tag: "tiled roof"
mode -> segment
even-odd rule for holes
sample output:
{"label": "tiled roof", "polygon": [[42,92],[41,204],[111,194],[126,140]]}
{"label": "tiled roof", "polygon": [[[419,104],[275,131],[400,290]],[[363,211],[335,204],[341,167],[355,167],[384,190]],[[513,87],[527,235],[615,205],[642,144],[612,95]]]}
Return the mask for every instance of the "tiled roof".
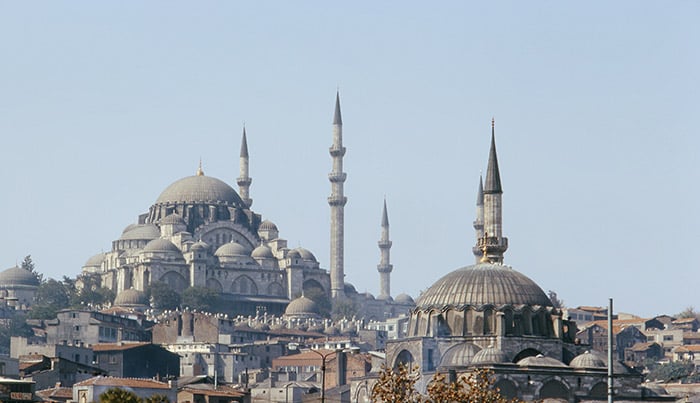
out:
{"label": "tiled roof", "polygon": [[700,339],[700,333],[696,332],[692,332],[688,331],[689,332],[683,332],[683,339],[686,340],[696,340]]}
{"label": "tiled roof", "polygon": [[80,382],[75,384],[75,386],[106,386],[123,387],[140,388],[163,389],[171,389],[168,383],[156,381],[152,379],[138,378],[128,378],[108,377],[98,376]]}
{"label": "tiled roof", "polygon": [[281,366],[290,365],[294,365],[301,361],[305,361],[322,362],[322,356],[313,351],[317,351],[327,357],[326,360],[327,362],[335,356],[335,350],[319,349],[318,350],[306,351],[296,354],[278,357],[279,358],[274,359],[275,364]]}
{"label": "tiled roof", "polygon": [[652,345],[657,344],[658,343],[652,342],[645,342],[643,343],[637,343],[630,348],[632,351],[639,352],[643,352],[648,350]]}
{"label": "tiled roof", "polygon": [[[243,392],[232,387],[224,385],[219,385],[217,389],[213,389],[213,385],[193,385],[182,388],[179,392],[186,392],[194,394],[210,396],[239,397],[246,395]],[[206,387],[200,387],[202,386],[208,386]]]}
{"label": "tiled roof", "polygon": [[697,321],[697,319],[693,317],[689,318],[685,318],[677,319],[672,322],[674,324],[691,323],[695,321]]}
{"label": "tiled roof", "polygon": [[[66,399],[72,399],[72,388],[68,387],[58,387],[56,388],[52,388],[36,391],[36,394],[46,401],[63,401]],[[57,398],[61,400],[55,400],[52,398]]]}
{"label": "tiled roof", "polygon": [[141,347],[152,343],[146,342],[128,342],[126,343],[106,343],[96,344],[92,346],[92,351],[117,351],[126,350],[134,348]]}
{"label": "tiled roof", "polygon": [[674,349],[673,348],[673,352],[689,352],[696,353],[700,352],[700,345],[681,345],[683,346],[679,346]]}

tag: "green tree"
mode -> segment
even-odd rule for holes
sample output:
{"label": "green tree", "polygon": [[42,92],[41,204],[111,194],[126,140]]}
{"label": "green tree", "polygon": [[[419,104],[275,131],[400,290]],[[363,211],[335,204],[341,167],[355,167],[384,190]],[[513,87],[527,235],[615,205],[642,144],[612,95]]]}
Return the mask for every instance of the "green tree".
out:
{"label": "green tree", "polygon": [[33,319],[51,319],[56,317],[56,313],[60,310],[69,307],[71,296],[69,291],[63,283],[52,279],[50,279],[40,284],[35,295],[35,301],[28,316]]}
{"label": "green tree", "polygon": [[219,293],[206,287],[194,286],[195,287],[190,287],[184,290],[182,294],[182,306],[199,311],[211,312],[215,312],[220,301]]}
{"label": "green tree", "polygon": [[9,354],[11,337],[15,336],[24,337],[29,337],[33,335],[33,329],[26,323],[27,317],[23,311],[8,311],[9,318],[8,318],[0,323],[0,353]]}
{"label": "green tree", "polygon": [[76,307],[83,305],[100,305],[113,302],[115,295],[113,291],[101,285],[101,276],[97,273],[85,273],[78,276],[78,282],[82,283],[82,287],[74,294],[71,302],[71,306]]}
{"label": "green tree", "polygon": [[693,373],[694,365],[688,362],[675,361],[677,362],[670,362],[666,364],[662,364],[650,370],[646,377],[647,380],[652,381],[657,381],[668,382],[682,380],[688,377]]}
{"label": "green tree", "polygon": [[40,283],[43,282],[43,274],[38,272],[35,267],[35,265],[31,257],[31,255],[27,255],[23,260],[20,267],[23,269],[27,270],[33,274],[38,279]]}
{"label": "green tree", "polygon": [[117,388],[111,388],[99,395],[99,403],[141,403],[142,401],[135,393],[123,389]]}
{"label": "green tree", "polygon": [[162,310],[173,310],[179,307],[181,303],[181,298],[179,294],[167,284],[162,282],[154,282],[148,288],[146,292],[149,297],[150,304],[154,308]]}
{"label": "green tree", "polygon": [[160,394],[155,394],[151,396],[144,399],[143,400],[144,403],[170,403],[170,402],[167,396]]}

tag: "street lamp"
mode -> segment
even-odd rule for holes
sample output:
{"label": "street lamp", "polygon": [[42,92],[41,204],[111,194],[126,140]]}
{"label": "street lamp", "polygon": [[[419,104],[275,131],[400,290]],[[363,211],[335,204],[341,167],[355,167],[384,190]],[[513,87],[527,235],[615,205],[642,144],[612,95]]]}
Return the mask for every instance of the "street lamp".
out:
{"label": "street lamp", "polygon": [[[314,353],[321,357],[322,361],[321,368],[321,403],[325,403],[325,384],[326,362],[327,358],[334,354],[345,352],[349,352],[353,354],[357,353],[360,349],[356,347],[351,347],[353,348],[345,349],[337,348],[334,350],[324,353],[318,350],[312,349],[305,349],[305,351],[309,351]],[[295,343],[288,343],[288,350],[297,350],[299,346]],[[336,370],[341,371],[340,367]]]}

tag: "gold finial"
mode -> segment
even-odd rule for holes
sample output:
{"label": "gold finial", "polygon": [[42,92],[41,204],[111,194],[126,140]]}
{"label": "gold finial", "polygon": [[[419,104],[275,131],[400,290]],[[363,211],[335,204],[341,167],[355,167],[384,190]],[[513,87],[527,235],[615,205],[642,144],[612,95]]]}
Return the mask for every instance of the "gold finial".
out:
{"label": "gold finial", "polygon": [[196,175],[199,176],[204,176],[204,173],[202,167],[202,160],[200,156],[198,171],[197,169]]}
{"label": "gold finial", "polygon": [[481,248],[482,252],[482,259],[481,257],[480,263],[491,263],[491,260],[489,259],[487,254],[488,250],[487,244],[488,234],[486,231],[482,239],[482,244]]}

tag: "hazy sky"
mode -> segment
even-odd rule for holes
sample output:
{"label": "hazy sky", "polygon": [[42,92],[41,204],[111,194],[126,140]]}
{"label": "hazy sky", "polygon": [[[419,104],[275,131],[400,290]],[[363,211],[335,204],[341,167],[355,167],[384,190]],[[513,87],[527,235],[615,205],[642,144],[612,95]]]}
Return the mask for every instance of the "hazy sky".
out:
{"label": "hazy sky", "polygon": [[0,180],[3,190],[0,268],[12,267],[29,253],[47,277],[75,276],[88,257],[105,250],[174,180],[194,174],[201,156],[206,174],[236,185],[241,130],[245,121],[248,134],[254,210],[276,223],[291,247],[303,246],[314,252],[325,269],[329,260],[329,213],[331,124],[336,88],[340,88],[346,153],[346,279],[362,292],[377,294],[381,201],[386,194],[392,236],[392,295],[405,292],[415,296],[444,274],[473,262],[475,196],[480,172],[486,169],[491,117],[496,118],[496,135],[504,194],[504,233],[511,240],[505,261],[537,282],[545,290],[555,290],[568,305],[604,305],[614,296],[617,310],[644,315],[679,312],[691,304],[699,309],[699,244],[698,135],[700,103],[700,3],[694,1],[538,2],[354,2],[346,7],[337,2],[1,1],[0,6]]}

